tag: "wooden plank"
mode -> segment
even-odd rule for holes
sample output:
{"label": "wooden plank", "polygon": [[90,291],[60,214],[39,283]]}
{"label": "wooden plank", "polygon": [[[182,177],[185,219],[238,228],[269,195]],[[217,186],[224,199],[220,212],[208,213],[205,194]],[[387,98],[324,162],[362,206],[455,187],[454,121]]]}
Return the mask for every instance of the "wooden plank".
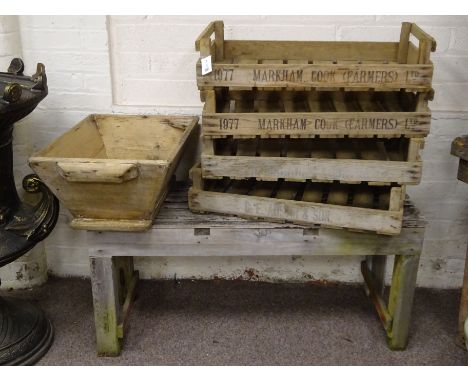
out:
{"label": "wooden plank", "polygon": [[119,286],[119,277],[117,269],[114,265],[112,258],[90,257],[92,291],[93,295],[94,316],[97,346],[97,353],[101,356],[116,356],[120,354],[121,347],[120,340],[118,336],[118,326],[121,313],[121,307],[118,294]]}
{"label": "wooden plank", "polygon": [[406,160],[409,161],[415,162],[416,161],[421,161],[420,156],[419,154],[424,144],[424,139],[422,138],[411,138],[409,141],[408,147],[408,151]]}
{"label": "wooden plank", "polygon": [[[282,59],[264,59],[263,56],[260,56],[261,60],[261,64],[268,67],[271,65],[283,65],[284,63]],[[271,88],[270,90],[281,90],[281,87],[273,87],[275,88]],[[259,89],[261,90],[262,88],[260,87]],[[261,109],[260,111],[262,111]]]}
{"label": "wooden plank", "polygon": [[215,153],[215,144],[213,139],[211,139],[211,137],[202,135],[204,136],[201,137],[202,143],[202,150],[205,155],[214,155]]}
{"label": "wooden plank", "polygon": [[419,55],[419,51],[417,47],[410,41],[408,45],[408,53],[407,64],[412,64],[410,65],[418,64]]}
{"label": "wooden plank", "polygon": [[407,22],[403,22],[401,30],[399,46],[398,51],[398,56],[397,60],[399,64],[406,64],[408,61],[408,53],[409,39],[412,27],[412,23]]}
{"label": "wooden plank", "polygon": [[422,30],[418,25],[413,23],[411,26],[411,34],[413,34],[418,40],[427,42],[431,51],[434,52],[436,51],[436,42],[434,38],[427,33]]}
{"label": "wooden plank", "polygon": [[85,118],[81,121],[72,129],[68,131],[55,140],[45,148],[34,155],[34,157],[64,157],[71,158],[75,157],[82,158],[108,158],[107,154],[102,155],[102,152],[107,152],[101,135],[96,127],[94,116],[92,115]]}
{"label": "wooden plank", "polygon": [[193,166],[189,171],[189,177],[192,182],[193,186],[198,189],[205,189],[205,184],[204,179],[202,176],[202,171],[201,167],[197,166]]}
{"label": "wooden plank", "polygon": [[[124,338],[126,329],[127,329],[129,320],[130,313],[132,309],[136,293],[136,288],[139,278],[139,271],[133,272],[132,270],[132,274],[129,280],[126,280],[126,285],[125,298],[123,302],[122,311],[122,317],[121,321],[118,326],[117,331],[118,337],[122,339]],[[133,258],[130,258],[132,262],[133,262]],[[121,259],[122,257],[117,258]],[[133,271],[133,265],[132,268]]]}
{"label": "wooden plank", "polygon": [[217,102],[216,98],[216,94],[214,90],[207,90],[203,92],[204,94],[204,100],[203,100],[205,103],[204,108],[204,112],[207,113],[216,113],[216,106]]}
{"label": "wooden plank", "polygon": [[224,60],[224,25],[223,21],[215,21],[214,24],[215,41],[216,51],[216,61],[220,61]]}
{"label": "wooden plank", "polygon": [[243,64],[213,63],[213,72],[201,76],[201,64],[197,63],[197,83],[199,88],[224,86],[235,87],[281,88],[326,87],[345,87],[351,90],[372,88],[382,90],[399,90],[403,88],[417,89],[421,91],[427,91],[431,89],[433,70],[433,64],[407,64],[403,65],[393,64],[366,64],[356,65],[334,64],[301,64],[297,65],[283,64]]}
{"label": "wooden plank", "polygon": [[252,58],[263,58],[285,60],[331,61],[336,60],[362,60],[364,63],[366,60],[379,61],[396,61],[398,50],[398,43],[394,42],[351,42],[329,41],[269,41],[247,40],[225,40],[225,56],[230,58],[240,56]]}
{"label": "wooden plank", "polygon": [[430,45],[427,41],[423,40],[421,40],[419,44],[419,52],[418,63],[421,64],[425,64],[429,62],[430,52]]}
{"label": "wooden plank", "polygon": [[84,230],[91,231],[110,231],[129,232],[133,232],[146,231],[151,227],[153,223],[153,219],[141,220],[119,219],[110,219],[88,218],[81,218],[77,217],[72,219],[70,223],[70,227],[74,229]]}
{"label": "wooden plank", "polygon": [[[390,136],[401,135],[419,137],[424,137],[429,133],[431,118],[431,112],[348,112],[270,113],[216,113],[212,114],[204,113],[202,130],[205,136],[225,134],[230,135],[260,135],[266,137],[272,137],[291,134],[308,137],[312,135],[326,136],[345,135],[354,136],[373,135]],[[319,102],[310,97],[308,97],[309,105],[314,108],[319,108]]]}
{"label": "wooden plank", "polygon": [[[388,236],[365,233],[356,234],[347,230],[326,229],[322,227],[314,232],[314,225],[311,229],[300,225],[272,223],[258,220],[247,220],[237,217],[212,214],[197,214],[189,212],[194,219],[206,220],[202,228],[210,228],[210,235],[204,236],[202,241],[195,233],[193,221],[166,228],[156,224],[148,235],[134,234],[138,241],[133,241],[114,233],[103,233],[91,232],[88,237],[90,254],[99,251],[99,256],[127,256],[130,250],[135,256],[150,257],[166,257],[170,256],[180,258],[206,257],[261,256],[269,257],[280,256],[325,256],[358,257],[367,256],[380,257],[391,256],[397,253],[418,253],[424,232],[424,228],[403,228],[400,235]],[[226,223],[225,227],[210,223],[210,219],[223,219]]]}
{"label": "wooden plank", "polygon": [[[372,301],[373,302],[384,328],[387,332],[391,329],[392,321],[392,317],[388,311],[387,307],[383,298],[383,294],[380,290],[382,289],[378,281],[374,278],[374,273],[370,271],[367,265],[367,261],[361,261],[361,271],[366,285],[365,286]],[[373,259],[386,259],[386,257],[373,257]]]}
{"label": "wooden plank", "polygon": [[[285,63],[292,65],[305,65],[309,64],[309,60],[307,59],[289,59],[285,60]],[[302,90],[310,90],[310,88],[306,87],[299,87],[295,90],[301,91]],[[287,111],[286,109],[285,111]]]}
{"label": "wooden plank", "polygon": [[388,308],[390,315],[392,316],[393,322],[391,330],[388,334],[388,344],[392,350],[401,350],[406,348],[408,340],[409,328],[418,268],[419,262],[419,257],[422,247],[415,254],[407,255],[399,254],[395,256],[394,267],[390,292]]}
{"label": "wooden plank", "polygon": [[204,28],[204,29],[197,38],[195,42],[195,49],[199,52],[202,48],[202,41],[207,39],[209,40],[211,35],[215,32],[215,22],[210,22],[207,27]]}
{"label": "wooden plank", "polygon": [[226,156],[216,156],[202,155],[201,159],[204,177],[217,177],[224,176],[238,178],[244,178],[253,177],[265,179],[274,179],[283,178],[300,181],[307,179],[318,181],[365,182],[396,182],[400,184],[419,184],[422,166],[420,162],[388,161],[349,159],[296,158],[286,157],[268,157],[238,156],[234,157]]}

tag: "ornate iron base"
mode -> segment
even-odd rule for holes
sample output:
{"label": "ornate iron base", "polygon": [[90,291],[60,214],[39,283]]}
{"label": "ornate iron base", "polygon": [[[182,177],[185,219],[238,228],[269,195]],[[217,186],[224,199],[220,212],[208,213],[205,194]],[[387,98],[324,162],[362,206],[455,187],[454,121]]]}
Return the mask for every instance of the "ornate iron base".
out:
{"label": "ornate iron base", "polygon": [[0,299],[0,365],[31,365],[37,362],[48,350],[53,342],[53,327],[42,311],[28,302],[16,300]]}
{"label": "ornate iron base", "polygon": [[[23,179],[23,188],[30,193],[40,194],[41,200],[34,206],[23,203],[18,196],[14,181],[12,137],[14,123],[28,115],[47,94],[47,80],[44,65],[38,63],[37,72],[29,78],[23,74],[24,65],[21,59],[13,59],[6,73],[0,72],[0,261],[0,268],[19,258],[48,236],[56,224],[59,211],[59,202],[37,176],[29,175]],[[0,299],[0,365],[30,365],[35,363],[47,352],[53,341],[53,330],[52,325],[41,310],[26,302]]]}

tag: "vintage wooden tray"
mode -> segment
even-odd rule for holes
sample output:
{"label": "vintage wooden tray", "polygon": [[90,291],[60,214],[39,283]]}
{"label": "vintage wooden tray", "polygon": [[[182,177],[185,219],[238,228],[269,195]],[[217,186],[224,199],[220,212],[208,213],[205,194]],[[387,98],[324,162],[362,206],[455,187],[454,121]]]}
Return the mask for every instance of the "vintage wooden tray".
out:
{"label": "vintage wooden tray", "polygon": [[293,223],[304,226],[312,226],[319,225],[332,228],[345,228],[357,231],[372,231],[380,234],[393,235],[399,234],[402,226],[403,210],[405,195],[405,187],[357,185],[345,185],[337,183],[321,183],[303,182],[243,180],[221,179],[217,180],[203,179],[201,175],[201,170],[198,165],[191,169],[191,176],[193,184],[189,191],[189,208],[194,212],[205,212],[232,215],[248,219]]}
{"label": "vintage wooden tray", "polygon": [[[346,88],[346,90],[390,90],[409,89],[417,91],[430,91],[432,83],[433,65],[430,59],[430,53],[435,51],[436,43],[434,39],[415,24],[406,22],[402,23],[400,38],[398,42],[307,41],[270,41],[248,40],[224,40],[224,25],[222,21],[216,21],[209,24],[197,39],[195,45],[200,54],[200,58],[211,56],[212,71],[203,76],[200,59],[197,66],[197,82],[200,90],[213,87],[250,88],[263,88],[267,89],[282,88],[295,89],[308,87],[319,88]],[[412,41],[413,37],[417,40],[416,45]]]}

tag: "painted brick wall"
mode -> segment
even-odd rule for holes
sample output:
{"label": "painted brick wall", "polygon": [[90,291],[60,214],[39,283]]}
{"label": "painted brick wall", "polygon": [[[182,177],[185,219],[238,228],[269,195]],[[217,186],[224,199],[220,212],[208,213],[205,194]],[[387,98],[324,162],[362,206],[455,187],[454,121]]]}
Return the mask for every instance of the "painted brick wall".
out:
{"label": "painted brick wall", "polygon": [[[424,171],[421,185],[409,188],[409,193],[429,221],[418,281],[418,285],[447,288],[461,286],[468,227],[468,186],[456,181],[457,159],[448,155],[452,138],[468,131],[468,103],[465,95],[468,91],[468,17],[456,16],[443,17],[421,16],[335,16],[331,17],[305,16],[284,17],[276,16],[187,16],[67,17],[21,16],[20,21],[22,50],[29,72],[38,61],[44,62],[49,76],[50,94],[37,111],[23,124],[32,151],[42,147],[71,127],[87,114],[95,112],[201,114],[201,106],[195,80],[195,63],[198,55],[194,50],[194,41],[201,30],[213,19],[224,19],[226,28],[226,38],[252,39],[353,40],[397,41],[401,21],[415,21],[437,39],[438,49],[432,58],[436,67],[434,79],[436,100],[430,104],[433,111],[433,125],[424,150]],[[359,260],[338,258],[323,259],[307,258],[294,261],[289,258],[258,259],[253,257],[206,259],[197,258],[157,259],[140,259],[136,262],[144,277],[171,278],[177,273],[177,277],[236,277],[244,275],[245,269],[254,268],[262,279],[303,280],[305,274],[321,279],[341,281],[360,281]],[[88,275],[87,232],[73,231],[67,227],[68,213],[63,209],[59,225],[45,244],[50,273],[58,275]],[[189,165],[186,161],[178,176],[184,176]]]}

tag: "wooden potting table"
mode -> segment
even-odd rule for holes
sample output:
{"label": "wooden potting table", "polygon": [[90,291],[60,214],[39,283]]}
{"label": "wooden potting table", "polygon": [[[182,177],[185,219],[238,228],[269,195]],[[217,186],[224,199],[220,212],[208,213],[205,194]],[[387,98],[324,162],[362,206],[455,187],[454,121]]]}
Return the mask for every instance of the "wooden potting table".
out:
{"label": "wooden potting table", "polygon": [[[138,279],[138,271],[134,271],[133,256],[163,257],[178,256],[354,256],[363,258],[361,267],[366,291],[374,304],[386,332],[390,349],[404,349],[407,345],[413,299],[419,262],[425,231],[425,222],[411,203],[406,200],[403,227],[400,235],[388,236],[317,227],[301,227],[296,225],[244,220],[240,218],[208,214],[195,214],[189,211],[187,204],[188,185],[177,183],[169,194],[152,228],[147,233],[131,233],[123,235],[117,232],[89,232],[88,239],[90,254],[91,275],[98,354],[104,356],[114,356],[119,355]],[[388,301],[384,300],[386,258],[395,255],[393,272]]]}

